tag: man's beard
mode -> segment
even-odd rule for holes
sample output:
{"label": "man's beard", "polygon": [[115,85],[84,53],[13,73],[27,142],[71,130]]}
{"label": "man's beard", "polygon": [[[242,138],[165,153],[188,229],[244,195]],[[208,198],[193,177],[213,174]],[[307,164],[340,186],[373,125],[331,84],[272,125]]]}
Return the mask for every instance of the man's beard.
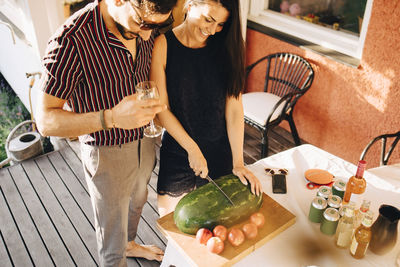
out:
{"label": "man's beard", "polygon": [[127,40],[131,40],[136,38],[139,37],[139,34],[128,30],[125,27],[118,23],[116,23],[116,26],[122,37]]}

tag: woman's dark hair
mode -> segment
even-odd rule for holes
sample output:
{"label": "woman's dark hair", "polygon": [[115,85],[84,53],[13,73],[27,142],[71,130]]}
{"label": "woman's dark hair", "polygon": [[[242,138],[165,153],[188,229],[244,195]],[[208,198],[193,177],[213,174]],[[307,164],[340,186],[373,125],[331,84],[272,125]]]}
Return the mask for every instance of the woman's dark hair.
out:
{"label": "woman's dark hair", "polygon": [[187,0],[185,8],[191,3],[207,3],[207,1],[212,1],[220,4],[229,11],[229,18],[224,24],[222,31],[214,35],[209,37],[208,42],[209,43],[215,42],[218,47],[218,54],[221,58],[221,62],[223,67],[223,73],[227,87],[227,95],[238,97],[245,85],[245,48],[241,28],[240,13],[239,0]]}
{"label": "woman's dark hair", "polygon": [[224,66],[227,66],[225,76],[226,77],[227,91],[228,96],[233,96],[238,97],[244,88],[245,82],[245,48],[241,29],[240,12],[239,0],[220,0],[219,2],[229,11],[230,15],[221,32],[216,34],[217,38],[220,33],[223,39],[224,51]]}
{"label": "woman's dark hair", "polygon": [[133,1],[136,6],[143,7],[147,9],[149,13],[155,13],[166,14],[172,10],[175,6],[177,2],[177,0],[124,0],[127,1]]}

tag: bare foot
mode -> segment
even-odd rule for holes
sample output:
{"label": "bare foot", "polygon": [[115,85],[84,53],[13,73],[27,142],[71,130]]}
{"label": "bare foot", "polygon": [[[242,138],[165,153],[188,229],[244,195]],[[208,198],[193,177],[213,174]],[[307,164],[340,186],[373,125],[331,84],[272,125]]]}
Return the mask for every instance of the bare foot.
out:
{"label": "bare foot", "polygon": [[164,252],[159,248],[154,245],[142,245],[138,244],[133,241],[129,241],[126,250],[126,257],[139,257],[144,258],[148,260],[156,260],[161,262],[163,258],[164,254]]}

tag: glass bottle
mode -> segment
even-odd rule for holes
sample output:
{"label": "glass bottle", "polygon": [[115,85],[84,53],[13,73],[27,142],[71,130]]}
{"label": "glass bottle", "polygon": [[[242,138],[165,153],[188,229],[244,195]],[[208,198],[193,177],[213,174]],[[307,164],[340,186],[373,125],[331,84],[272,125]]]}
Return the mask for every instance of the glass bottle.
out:
{"label": "glass bottle", "polygon": [[345,213],[345,211],[349,206],[355,210],[356,208],[356,203],[353,201],[348,202],[350,203],[344,204],[343,205],[343,201],[341,206],[339,210],[339,212],[340,216],[343,217]]}
{"label": "glass bottle", "polygon": [[354,208],[350,206],[348,206],[345,211],[345,212],[344,216],[340,218],[337,228],[335,236],[335,243],[338,247],[342,248],[346,248],[350,246],[354,228]]}
{"label": "glass bottle", "polygon": [[355,219],[354,228],[358,228],[361,224],[362,220],[364,216],[369,210],[370,204],[371,202],[368,200],[364,199],[359,209],[355,211]]}
{"label": "glass bottle", "polygon": [[361,194],[365,192],[366,186],[366,182],[363,176],[365,169],[366,165],[366,161],[362,160],[360,160],[358,164],[357,171],[355,176],[350,177],[346,185],[346,188],[343,200],[344,203],[348,203],[350,201],[351,195],[352,194]]}
{"label": "glass bottle", "polygon": [[364,257],[372,236],[371,227],[373,220],[373,215],[371,211],[367,211],[369,212],[366,212],[362,220],[361,224],[355,231],[354,237],[352,238],[352,242],[350,248],[350,253],[354,258],[359,259],[363,258]]}

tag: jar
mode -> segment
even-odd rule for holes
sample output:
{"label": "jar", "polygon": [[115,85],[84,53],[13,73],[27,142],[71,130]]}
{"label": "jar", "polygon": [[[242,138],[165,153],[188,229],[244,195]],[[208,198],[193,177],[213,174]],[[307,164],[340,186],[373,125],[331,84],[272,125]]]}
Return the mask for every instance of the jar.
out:
{"label": "jar", "polygon": [[332,187],[332,194],[335,195],[340,196],[338,197],[343,198],[346,186],[346,182],[340,179],[338,180],[336,180]]}
{"label": "jar", "polygon": [[334,208],[327,208],[324,212],[320,226],[320,231],[325,234],[330,235],[331,235],[335,234],[338,223],[339,218],[340,218],[338,210]]}
{"label": "jar", "polygon": [[329,195],[331,195],[332,191],[330,187],[328,186],[321,186],[318,191],[317,194],[317,196],[320,196],[326,199],[328,199]]}
{"label": "jar", "polygon": [[332,208],[339,209],[341,205],[342,200],[339,196],[335,195],[330,195],[327,202],[328,206]]}
{"label": "jar", "polygon": [[316,223],[320,223],[323,215],[323,213],[327,206],[327,201],[322,197],[318,196],[316,197],[315,197],[311,203],[310,207],[309,216],[309,220]]}

